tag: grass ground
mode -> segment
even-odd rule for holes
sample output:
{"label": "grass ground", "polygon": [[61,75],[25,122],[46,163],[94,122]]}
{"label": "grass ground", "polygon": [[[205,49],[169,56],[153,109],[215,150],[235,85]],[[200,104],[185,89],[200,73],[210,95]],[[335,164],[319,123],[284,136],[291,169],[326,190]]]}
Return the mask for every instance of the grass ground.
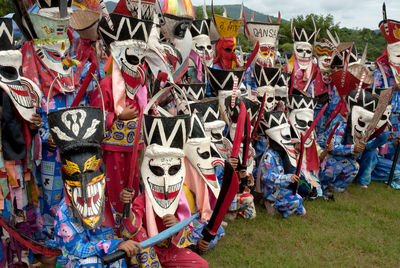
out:
{"label": "grass ground", "polygon": [[257,205],[257,217],[253,220],[246,220],[239,218],[229,224],[226,230],[226,235],[215,248],[203,256],[209,263],[211,267],[373,267],[400,267],[400,192],[392,189],[387,189],[385,184],[372,182],[368,189],[362,189],[354,184],[349,187],[345,193],[335,195],[335,202],[331,202],[319,200],[304,202],[307,212],[306,216],[292,216],[285,220],[279,215],[273,216],[267,215],[264,207]]}

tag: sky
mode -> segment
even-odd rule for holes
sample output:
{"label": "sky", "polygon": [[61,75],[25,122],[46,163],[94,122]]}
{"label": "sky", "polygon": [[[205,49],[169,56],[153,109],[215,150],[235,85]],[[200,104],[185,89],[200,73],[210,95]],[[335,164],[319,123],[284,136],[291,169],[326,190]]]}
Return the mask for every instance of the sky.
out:
{"label": "sky", "polygon": [[[282,18],[290,20],[290,18],[300,15],[306,15],[312,13],[322,15],[332,14],[336,23],[340,23],[340,27],[355,28],[361,28],[378,29],[378,25],[382,18],[382,7],[383,1],[375,0],[244,0],[244,5],[249,8],[268,15],[276,15],[280,10]],[[387,18],[400,21],[400,0],[386,0]],[[235,4],[241,4],[242,0],[214,0],[214,5]],[[193,6],[202,5],[203,0],[192,0]],[[211,0],[206,0],[207,5],[211,5]]]}

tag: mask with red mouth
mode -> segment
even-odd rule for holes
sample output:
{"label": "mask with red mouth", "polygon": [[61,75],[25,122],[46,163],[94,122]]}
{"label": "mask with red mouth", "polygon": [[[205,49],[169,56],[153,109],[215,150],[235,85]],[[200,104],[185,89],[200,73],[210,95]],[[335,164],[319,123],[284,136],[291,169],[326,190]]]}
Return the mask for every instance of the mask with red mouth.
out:
{"label": "mask with red mouth", "polygon": [[105,198],[105,175],[106,171],[102,156],[102,150],[100,144],[104,137],[104,116],[101,108],[91,107],[79,107],[55,111],[48,114],[48,120],[50,132],[57,146],[60,150],[62,173],[62,177],[64,184],[65,194],[65,198],[72,213],[73,217],[79,221],[85,229],[94,229],[100,226],[103,221]]}
{"label": "mask with red mouth", "polygon": [[355,89],[346,96],[347,108],[350,112],[348,118],[348,128],[352,129],[350,131],[353,143],[356,143],[362,139],[366,135],[366,131],[368,126],[371,121],[375,111],[378,104],[378,99],[369,92],[365,90],[359,90]]}
{"label": "mask with red mouth", "polygon": [[264,112],[264,116],[260,122],[260,127],[263,134],[267,136],[273,141],[281,148],[283,149],[286,154],[288,161],[292,167],[296,167],[297,163],[296,153],[295,146],[300,140],[292,138],[291,133],[290,126],[286,117],[285,112],[277,111],[272,112]]}
{"label": "mask with red mouth", "polygon": [[315,27],[314,31],[309,30],[302,28],[297,27],[293,27],[293,22],[291,25],[292,38],[294,42],[294,54],[300,68],[301,69],[306,69],[312,61],[313,49],[313,44],[317,31],[315,24],[314,27]]}
{"label": "mask with red mouth", "polygon": [[141,173],[145,188],[146,194],[150,199],[155,213],[161,218],[168,214],[174,214],[178,206],[185,176],[184,154],[183,150],[176,148],[169,148],[161,146],[157,144],[151,144],[146,148],[141,168]]}
{"label": "mask with red mouth", "polygon": [[237,60],[236,54],[235,54],[234,50],[236,46],[236,38],[234,37],[224,37],[219,39],[216,45],[216,57],[214,61],[214,64],[219,65],[222,69],[226,70],[235,69],[236,66],[240,66]]}
{"label": "mask with red mouth", "polygon": [[40,102],[42,95],[40,90],[34,82],[26,78],[21,77],[22,55],[20,51],[15,49],[13,45],[14,40],[13,35],[12,20],[7,18],[0,18],[0,25],[3,29],[3,31],[0,35],[0,42],[2,45],[0,48],[0,88],[8,95],[21,116],[27,121],[31,120],[33,114],[36,114],[36,108],[40,107]]}
{"label": "mask with red mouth", "polygon": [[99,31],[100,35],[110,50],[113,57],[120,68],[125,83],[127,96],[131,99],[133,99],[140,85],[144,85],[146,76],[145,65],[145,56],[148,46],[147,44],[150,31],[152,26],[152,22],[140,20],[135,18],[112,13],[110,16],[114,26],[113,30],[110,28],[105,17],[102,18],[99,24]]}
{"label": "mask with red mouth", "polygon": [[200,175],[212,191],[215,197],[218,197],[220,188],[212,163],[213,159],[211,153],[211,138],[206,136],[203,124],[197,114],[193,114],[191,121],[191,132],[187,141],[184,146],[184,151],[187,158],[195,168],[196,168]]}

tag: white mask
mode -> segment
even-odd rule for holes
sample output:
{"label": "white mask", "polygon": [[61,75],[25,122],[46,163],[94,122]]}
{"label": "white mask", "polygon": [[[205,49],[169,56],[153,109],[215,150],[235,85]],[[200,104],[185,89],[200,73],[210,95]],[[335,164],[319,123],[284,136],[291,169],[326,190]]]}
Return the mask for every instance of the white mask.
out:
{"label": "white mask", "polygon": [[294,42],[294,50],[295,56],[298,62],[300,68],[304,70],[305,69],[308,67],[312,60],[312,58],[313,48],[311,44],[307,42]]}
{"label": "white mask", "polygon": [[395,65],[400,65],[400,42],[395,42],[397,43],[388,44],[387,46],[387,50],[389,57],[390,62]]}
{"label": "white mask", "polygon": [[353,138],[353,142],[355,143],[359,141],[365,136],[368,126],[371,121],[374,114],[374,112],[369,111],[359,106],[353,106],[351,112],[351,121],[352,125],[351,132]]}
{"label": "white mask", "polygon": [[141,168],[141,173],[145,188],[146,194],[151,200],[155,213],[161,218],[168,214],[174,215],[178,206],[183,186],[185,175],[184,154],[183,150],[175,148],[168,148],[160,146],[156,144],[151,144],[146,148]]}
{"label": "white mask", "polygon": [[[300,139],[301,135],[305,135],[308,129],[312,124],[314,119],[314,110],[305,108],[303,109],[296,109],[291,111],[289,115],[289,121],[296,133],[298,138]],[[305,142],[303,147],[307,148],[311,146],[313,141],[315,140],[314,131]]]}
{"label": "white mask", "polygon": [[205,36],[204,34],[193,37],[192,46],[192,50],[196,52],[204,61],[207,66],[211,67],[213,63],[214,57],[214,52],[213,47],[211,44],[210,37],[206,35]]}
{"label": "white mask", "polygon": [[54,76],[58,78],[56,81],[63,90],[65,92],[71,92],[75,91],[74,85],[70,82],[73,77],[73,70],[72,66],[67,68],[62,64],[62,60],[69,57],[69,52],[70,44],[69,40],[65,39],[59,39],[55,40],[34,40],[34,48],[38,57],[45,66],[51,71],[52,71]]}
{"label": "white mask", "polygon": [[36,114],[36,108],[39,108],[41,103],[42,93],[36,84],[32,81],[26,78],[20,76],[20,71],[22,63],[22,55],[20,51],[16,50],[7,50],[3,51],[0,51],[0,86],[8,95],[21,116],[27,121],[31,120],[33,114]]}
{"label": "white mask", "polygon": [[134,99],[134,97],[137,91],[139,86],[145,83],[146,76],[144,64],[146,51],[147,51],[147,46],[146,42],[139,40],[134,40],[130,39],[132,40],[116,41],[111,43],[110,46],[113,57],[121,68],[121,71],[125,81],[127,95],[130,99]]}

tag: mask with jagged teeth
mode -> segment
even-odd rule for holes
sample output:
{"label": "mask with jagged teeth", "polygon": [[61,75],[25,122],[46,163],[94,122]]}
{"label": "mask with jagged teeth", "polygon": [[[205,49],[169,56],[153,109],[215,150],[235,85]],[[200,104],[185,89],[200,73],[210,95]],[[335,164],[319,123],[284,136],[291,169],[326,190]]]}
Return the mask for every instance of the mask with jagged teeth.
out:
{"label": "mask with jagged teeth", "polygon": [[66,192],[66,197],[69,201],[71,210],[72,210],[75,217],[86,229],[93,229],[99,227],[103,221],[105,198],[104,194],[105,190],[105,167],[101,155],[100,148],[93,148],[91,149],[87,149],[85,153],[78,151],[74,154],[70,154],[64,157],[62,164],[62,170],[64,185]]}
{"label": "mask with jagged teeth", "polygon": [[145,81],[145,74],[146,74],[144,65],[145,59],[145,55],[147,48],[146,42],[139,40],[132,40],[116,41],[110,44],[112,56],[116,61],[120,67],[125,83],[127,96],[131,99],[133,99],[140,85],[144,85]]}
{"label": "mask with jagged teeth", "polygon": [[0,51],[0,86],[9,96],[19,113],[26,121],[30,121],[33,114],[36,114],[36,108],[40,107],[41,92],[37,85],[32,81],[21,76],[22,55],[20,51],[16,50],[8,50],[4,51]]}
{"label": "mask with jagged teeth", "polygon": [[141,173],[145,188],[146,194],[150,199],[155,213],[161,218],[168,214],[174,215],[178,206],[185,176],[184,151],[177,148],[168,148],[155,144],[151,144],[146,149],[141,168]]}

